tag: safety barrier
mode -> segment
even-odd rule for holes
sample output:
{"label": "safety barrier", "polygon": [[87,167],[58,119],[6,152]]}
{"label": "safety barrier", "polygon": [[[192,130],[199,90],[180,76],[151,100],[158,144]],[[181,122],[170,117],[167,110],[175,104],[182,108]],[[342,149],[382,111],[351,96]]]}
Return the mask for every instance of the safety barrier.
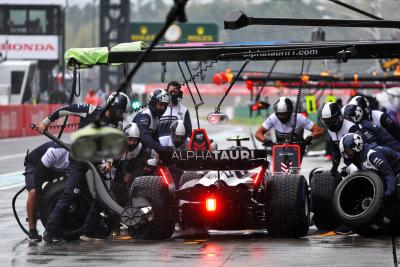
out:
{"label": "safety barrier", "polygon": [[[54,111],[63,106],[60,104],[39,104],[35,105],[27,104],[22,105],[0,105],[0,138],[20,137],[37,135],[38,133],[30,128],[29,125],[32,123],[36,124],[40,122],[47,116]],[[75,124],[79,122],[79,118],[71,116],[68,120],[67,124]],[[51,125],[60,125],[64,122],[64,118],[60,118],[60,119],[56,121]],[[59,127],[51,127],[48,131],[55,133],[59,132]],[[66,127],[64,132],[71,132],[77,129],[74,127]]]}

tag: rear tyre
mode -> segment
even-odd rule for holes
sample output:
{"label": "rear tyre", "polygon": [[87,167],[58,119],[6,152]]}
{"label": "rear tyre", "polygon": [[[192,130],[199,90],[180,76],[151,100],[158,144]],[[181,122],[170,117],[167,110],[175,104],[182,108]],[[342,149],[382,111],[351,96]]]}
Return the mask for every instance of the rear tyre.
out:
{"label": "rear tyre", "polygon": [[266,226],[270,235],[274,237],[302,237],[308,233],[310,219],[308,186],[306,180],[303,176],[291,174],[283,174],[279,175],[275,175],[267,179],[266,190]]}
{"label": "rear tyre", "polygon": [[[86,220],[90,206],[89,200],[83,197],[79,197],[75,199],[73,204],[69,207],[62,225],[60,227],[59,231],[65,239],[75,239],[79,237],[79,233]],[[66,181],[64,177],[59,177],[61,178],[54,179],[50,181],[45,185],[43,189],[40,203],[38,209],[38,215],[44,227],[46,227],[48,219],[58,200],[58,199],[64,191],[64,186]]]}
{"label": "rear tyre", "polygon": [[379,218],[383,210],[383,205],[384,185],[380,177],[376,173],[369,171],[358,171],[350,175],[340,182],[334,194],[333,201],[334,209],[339,219],[342,223],[361,235],[370,236],[374,236],[380,232],[376,230],[373,230],[370,226],[374,224]]}
{"label": "rear tyre", "polygon": [[163,183],[162,177],[158,176],[143,176],[135,178],[131,188],[130,198],[136,198],[143,197],[151,204],[152,210],[152,219],[144,225],[136,229],[129,228],[128,233],[136,239],[147,239],[160,240],[170,238],[174,231],[176,216],[175,207],[173,197],[170,193],[167,185]]}
{"label": "rear tyre", "polygon": [[314,213],[314,221],[317,228],[321,230],[333,230],[339,226],[339,222],[334,211],[333,202],[333,198],[335,191],[341,180],[341,178],[336,176],[332,176],[328,170],[323,172],[319,172],[314,174],[311,180],[311,202],[312,210]]}

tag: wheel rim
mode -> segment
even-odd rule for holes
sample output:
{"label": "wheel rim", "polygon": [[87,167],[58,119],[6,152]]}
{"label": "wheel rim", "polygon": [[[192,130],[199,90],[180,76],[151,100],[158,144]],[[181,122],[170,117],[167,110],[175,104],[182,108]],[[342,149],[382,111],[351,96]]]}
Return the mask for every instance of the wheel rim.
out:
{"label": "wheel rim", "polygon": [[341,212],[350,218],[354,218],[359,217],[366,213],[372,206],[376,199],[376,189],[374,184],[369,178],[362,176],[355,176],[347,181],[345,185],[342,188],[338,195],[338,207]]}

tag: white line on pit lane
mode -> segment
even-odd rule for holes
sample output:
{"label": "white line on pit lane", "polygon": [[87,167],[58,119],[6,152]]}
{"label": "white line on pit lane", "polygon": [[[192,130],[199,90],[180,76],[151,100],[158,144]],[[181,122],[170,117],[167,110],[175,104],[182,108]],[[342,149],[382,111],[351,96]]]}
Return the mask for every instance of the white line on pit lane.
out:
{"label": "white line on pit lane", "polygon": [[12,185],[1,187],[0,186],[0,190],[5,190],[14,188],[19,187],[21,187],[25,185],[25,183],[19,183],[17,184]]}
{"label": "white line on pit lane", "polygon": [[22,154],[17,154],[13,155],[5,156],[0,157],[0,160],[4,160],[23,157],[27,154],[25,153],[20,153]]}

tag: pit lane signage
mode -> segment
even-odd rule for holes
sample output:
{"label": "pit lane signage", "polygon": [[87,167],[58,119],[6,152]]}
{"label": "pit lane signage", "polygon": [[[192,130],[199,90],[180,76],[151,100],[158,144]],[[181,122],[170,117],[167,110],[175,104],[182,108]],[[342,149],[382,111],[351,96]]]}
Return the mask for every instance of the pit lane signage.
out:
{"label": "pit lane signage", "polygon": [[0,35],[0,52],[2,53],[2,57],[6,57],[8,59],[27,59],[50,60],[58,60],[59,56],[59,41],[58,36],[49,35],[45,36],[38,36],[34,35],[32,36],[26,35],[20,36],[4,35]]}
{"label": "pit lane signage", "polygon": [[[163,38],[163,42],[174,43],[199,42],[214,42],[218,41],[218,25],[214,23],[186,23],[182,24],[176,23],[169,27]],[[131,23],[131,41],[141,41],[150,42],[154,39],[156,34],[160,30],[164,23],[137,22],[139,23]]]}
{"label": "pit lane signage", "polygon": [[214,150],[216,151],[200,150],[195,151],[187,150],[178,150],[173,152],[171,160],[185,161],[190,160],[244,160],[255,159],[255,150]]}

